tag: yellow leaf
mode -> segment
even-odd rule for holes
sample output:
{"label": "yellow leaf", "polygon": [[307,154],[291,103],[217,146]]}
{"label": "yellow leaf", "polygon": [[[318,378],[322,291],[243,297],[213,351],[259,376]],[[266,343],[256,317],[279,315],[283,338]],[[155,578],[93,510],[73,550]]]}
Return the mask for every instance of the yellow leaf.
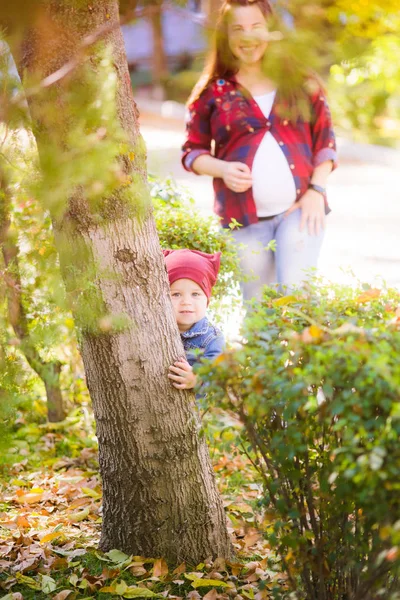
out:
{"label": "yellow leaf", "polygon": [[316,339],[320,339],[322,337],[323,333],[323,331],[318,327],[314,325],[311,325],[309,328],[309,332],[312,337]]}
{"label": "yellow leaf", "polygon": [[41,586],[36,580],[31,577],[26,576],[22,574],[19,572],[16,573],[16,578],[18,583],[21,584],[25,585],[32,589],[36,590],[40,590]]}
{"label": "yellow leaf", "polygon": [[12,479],[10,482],[12,485],[20,487],[29,487],[30,483],[23,480],[17,479]]}
{"label": "yellow leaf", "polygon": [[192,587],[196,588],[201,587],[229,587],[227,583],[226,582],[215,579],[197,579],[192,582]]}
{"label": "yellow leaf", "polygon": [[61,532],[52,532],[48,534],[47,534],[43,537],[40,540],[40,544],[44,544],[49,542],[63,535]]}
{"label": "yellow leaf", "polygon": [[129,154],[128,155],[130,160],[133,161],[134,161],[135,157],[135,153],[133,152],[129,152]]}
{"label": "yellow leaf", "polygon": [[84,494],[86,495],[97,499],[101,497],[101,494],[96,491],[93,489],[85,487],[82,487],[81,489]]}
{"label": "yellow leaf", "polygon": [[168,566],[164,559],[156,559],[154,563],[153,572],[153,576],[156,577],[161,577],[167,575],[169,571]]}
{"label": "yellow leaf", "polygon": [[275,306],[284,306],[292,303],[297,301],[297,297],[293,295],[287,295],[289,296],[285,296],[275,299],[272,301]]}
{"label": "yellow leaf", "polygon": [[85,509],[68,515],[68,520],[73,523],[80,522],[86,519],[89,515],[89,507]]}
{"label": "yellow leaf", "polygon": [[116,584],[115,587],[115,593],[119,595],[122,595],[127,591],[128,587],[128,586],[125,581],[122,580]]}

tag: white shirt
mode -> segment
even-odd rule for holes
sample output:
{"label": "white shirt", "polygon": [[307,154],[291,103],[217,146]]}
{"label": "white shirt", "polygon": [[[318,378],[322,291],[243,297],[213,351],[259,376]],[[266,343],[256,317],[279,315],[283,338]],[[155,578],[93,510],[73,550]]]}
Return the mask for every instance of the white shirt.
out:
{"label": "white shirt", "polygon": [[[258,216],[263,217],[277,215],[287,210],[296,200],[296,188],[292,173],[284,153],[269,130],[264,136],[256,152],[252,168],[253,184],[253,194]],[[269,117],[275,97],[276,91],[254,97],[265,117]]]}

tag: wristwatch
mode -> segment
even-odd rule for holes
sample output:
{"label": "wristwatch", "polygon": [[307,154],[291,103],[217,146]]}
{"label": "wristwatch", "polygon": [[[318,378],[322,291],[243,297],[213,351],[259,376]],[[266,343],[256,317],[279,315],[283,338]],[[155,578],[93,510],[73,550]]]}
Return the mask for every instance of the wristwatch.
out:
{"label": "wristwatch", "polygon": [[325,197],[326,195],[326,189],[323,187],[319,185],[313,183],[309,183],[308,188],[308,189],[312,189],[320,194]]}

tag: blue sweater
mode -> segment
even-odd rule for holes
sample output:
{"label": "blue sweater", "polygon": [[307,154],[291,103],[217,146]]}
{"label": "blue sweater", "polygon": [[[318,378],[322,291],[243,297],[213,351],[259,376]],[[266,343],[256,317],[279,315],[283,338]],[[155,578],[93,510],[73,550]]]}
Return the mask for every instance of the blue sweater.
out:
{"label": "blue sweater", "polygon": [[202,358],[210,360],[214,359],[224,351],[225,341],[222,332],[208,321],[207,316],[196,323],[188,330],[181,333],[181,337],[188,362],[192,366]]}

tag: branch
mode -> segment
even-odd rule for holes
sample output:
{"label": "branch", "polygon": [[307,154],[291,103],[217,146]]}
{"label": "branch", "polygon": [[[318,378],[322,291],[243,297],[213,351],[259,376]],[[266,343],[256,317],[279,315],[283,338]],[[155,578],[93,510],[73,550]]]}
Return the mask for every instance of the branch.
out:
{"label": "branch", "polygon": [[7,287],[7,300],[9,321],[20,343],[20,349],[30,366],[42,380],[45,386],[48,404],[48,414],[49,420],[55,422],[63,420],[65,416],[59,378],[62,364],[56,360],[47,362],[42,359],[31,339],[25,311],[22,300],[22,285],[18,261],[19,249],[17,245],[9,236],[10,222],[10,207],[11,203],[9,186],[5,174],[0,170],[0,244],[5,266],[4,280]]}
{"label": "branch", "polygon": [[28,88],[14,96],[10,101],[10,105],[24,106],[27,99],[39,93],[43,90],[59,82],[81,65],[86,57],[86,51],[99,41],[119,27],[135,19],[148,17],[157,11],[157,7],[152,6],[139,9],[133,9],[127,12],[124,17],[116,21],[105,23],[89,34],[84,37],[76,52],[76,54],[62,66],[54,72],[44,78],[38,85]]}

